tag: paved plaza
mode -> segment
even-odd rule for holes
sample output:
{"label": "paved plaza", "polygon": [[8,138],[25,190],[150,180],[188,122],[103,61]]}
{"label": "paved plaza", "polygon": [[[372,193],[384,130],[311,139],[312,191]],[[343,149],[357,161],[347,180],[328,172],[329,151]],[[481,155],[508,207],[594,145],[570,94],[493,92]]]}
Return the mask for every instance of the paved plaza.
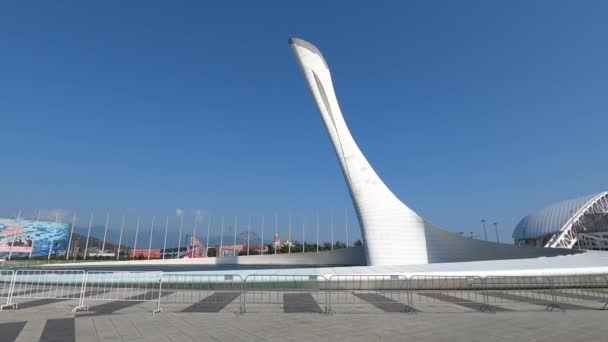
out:
{"label": "paved plaza", "polygon": [[[163,313],[151,314],[158,304],[153,301],[138,301],[159,296],[157,292],[137,294],[126,300],[90,300],[87,310],[72,314],[71,309],[79,303],[69,295],[64,298],[23,298],[16,300],[19,308],[0,311],[0,341],[183,341],[342,341],[544,341],[601,341],[608,335],[608,310],[601,310],[604,289],[586,289],[586,295],[579,291],[568,294],[562,293],[561,299],[578,297],[577,301],[560,302],[558,307],[548,311],[549,304],[537,291],[503,292],[498,291],[488,294],[496,299],[484,308],[476,291],[420,291],[410,295],[401,291],[365,291],[334,293],[330,296],[313,292],[273,292],[265,291],[249,293],[243,299],[241,293],[233,291],[163,291],[161,297],[167,301],[162,305]],[[245,313],[240,312],[243,301],[246,308]]]}
{"label": "paved plaza", "polygon": [[332,315],[316,314],[257,313],[240,315],[229,313],[177,313],[171,312],[153,315],[144,310],[104,315],[90,315],[79,314],[75,317],[58,308],[43,310],[25,309],[0,313],[0,341],[84,341],[173,341],[344,341],[542,341],[602,341],[608,335],[607,312],[591,310],[540,312],[518,312],[514,311],[491,313],[424,313],[336,314]]}

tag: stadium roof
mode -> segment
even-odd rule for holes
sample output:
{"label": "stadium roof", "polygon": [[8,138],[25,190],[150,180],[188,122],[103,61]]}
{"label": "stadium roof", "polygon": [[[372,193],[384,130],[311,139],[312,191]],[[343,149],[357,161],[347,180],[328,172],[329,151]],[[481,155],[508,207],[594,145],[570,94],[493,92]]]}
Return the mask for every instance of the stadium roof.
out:
{"label": "stadium roof", "polygon": [[598,201],[604,197],[608,196],[608,192],[603,192],[558,202],[543,208],[530,214],[525,217],[518,223],[513,232],[513,238],[517,240],[526,239],[533,239],[548,235],[552,235],[561,231],[574,220],[572,219],[581,215],[590,208]]}

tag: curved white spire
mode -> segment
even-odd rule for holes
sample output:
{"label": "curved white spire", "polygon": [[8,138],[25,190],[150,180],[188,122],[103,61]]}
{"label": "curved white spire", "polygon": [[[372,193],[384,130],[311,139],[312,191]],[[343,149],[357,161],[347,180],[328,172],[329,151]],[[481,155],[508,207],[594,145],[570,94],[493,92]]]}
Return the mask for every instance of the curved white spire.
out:
{"label": "curved white spire", "polygon": [[424,220],[396,197],[377,175],[357,145],[348,128],[342,115],[334,90],[328,65],[319,50],[309,42],[292,37],[289,42],[294,51],[327,130],[344,174],[361,226],[368,265],[424,264],[429,262],[426,245]]}

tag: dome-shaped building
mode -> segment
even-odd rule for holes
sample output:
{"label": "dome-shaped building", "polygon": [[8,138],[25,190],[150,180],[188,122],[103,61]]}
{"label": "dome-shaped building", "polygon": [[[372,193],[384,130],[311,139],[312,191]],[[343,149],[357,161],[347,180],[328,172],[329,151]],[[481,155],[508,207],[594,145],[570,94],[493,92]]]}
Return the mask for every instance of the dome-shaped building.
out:
{"label": "dome-shaped building", "polygon": [[534,212],[523,218],[516,226],[512,235],[517,245],[530,245],[542,247],[552,247],[603,250],[608,250],[608,191],[594,194],[555,203]]}

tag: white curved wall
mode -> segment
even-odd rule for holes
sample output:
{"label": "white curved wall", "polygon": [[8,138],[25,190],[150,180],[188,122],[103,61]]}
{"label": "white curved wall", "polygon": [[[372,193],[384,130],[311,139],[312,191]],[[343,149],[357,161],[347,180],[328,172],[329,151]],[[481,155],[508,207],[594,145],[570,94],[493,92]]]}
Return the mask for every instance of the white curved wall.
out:
{"label": "white curved wall", "polygon": [[428,262],[423,219],[400,201],[387,187],[378,176],[360,150],[353,138],[344,120],[335,94],[329,69],[326,62],[318,49],[308,42],[293,38],[290,42],[320,113],[336,153],[346,180],[362,230],[367,261],[368,265],[423,264]]}
{"label": "white curved wall", "polygon": [[392,193],[375,172],[357,145],[345,122],[336,97],[328,65],[318,48],[303,39],[291,38],[290,42],[326,128],[340,164],[354,204],[361,226],[367,262],[369,266],[386,265],[405,265],[465,261],[529,258],[535,257],[560,255],[571,253],[563,250],[549,250],[494,243],[466,238],[445,231],[426,222]]}

